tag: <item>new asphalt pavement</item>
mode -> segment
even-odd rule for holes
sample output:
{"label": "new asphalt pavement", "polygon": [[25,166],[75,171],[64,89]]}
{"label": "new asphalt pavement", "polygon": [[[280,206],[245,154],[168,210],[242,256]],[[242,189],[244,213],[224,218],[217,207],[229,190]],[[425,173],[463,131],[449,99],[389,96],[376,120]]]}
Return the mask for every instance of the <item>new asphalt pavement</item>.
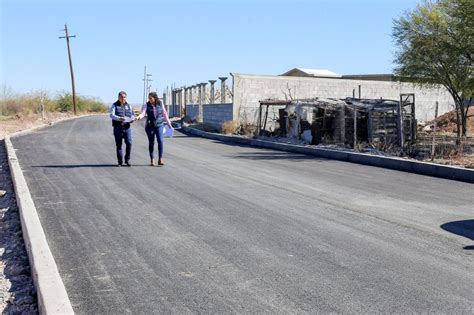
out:
{"label": "new asphalt pavement", "polygon": [[474,185],[442,179],[283,152],[241,146],[190,136],[177,132],[174,138],[165,140],[165,167],[149,167],[147,138],[141,123],[133,126],[132,167],[117,167],[111,122],[106,116],[94,116],[59,123],[51,127],[12,139],[52,252],[75,312],[79,314],[122,313],[286,313],[327,312],[360,313],[375,312],[394,313],[421,312],[474,313]]}

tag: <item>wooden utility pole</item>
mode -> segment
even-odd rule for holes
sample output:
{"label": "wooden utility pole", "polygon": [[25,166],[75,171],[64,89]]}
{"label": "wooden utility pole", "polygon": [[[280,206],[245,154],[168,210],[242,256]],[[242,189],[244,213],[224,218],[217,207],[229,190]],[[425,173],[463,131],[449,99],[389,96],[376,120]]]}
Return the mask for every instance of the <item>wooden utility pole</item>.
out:
{"label": "wooden utility pole", "polygon": [[69,35],[67,27],[67,24],[65,24],[65,30],[64,28],[65,34],[65,36],[59,37],[59,39],[66,38],[67,44],[68,54],[70,70],[71,75],[72,87],[73,105],[74,115],[78,114],[77,113],[76,108],[76,103],[75,84],[74,75],[73,70],[71,54],[70,47],[69,38],[73,37],[77,37],[75,35],[71,36]]}

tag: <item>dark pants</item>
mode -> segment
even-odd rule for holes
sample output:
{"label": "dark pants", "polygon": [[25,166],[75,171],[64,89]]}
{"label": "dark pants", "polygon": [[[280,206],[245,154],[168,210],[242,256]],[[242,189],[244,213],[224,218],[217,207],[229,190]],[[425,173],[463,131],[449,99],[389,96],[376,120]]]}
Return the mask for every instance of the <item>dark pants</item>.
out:
{"label": "dark pants", "polygon": [[131,149],[132,145],[132,141],[131,128],[114,127],[114,134],[116,146],[116,150],[118,163],[123,163],[123,161],[122,140],[126,141],[125,142],[126,147],[125,158],[125,162],[128,162],[130,159]]}
{"label": "dark pants", "polygon": [[164,126],[156,127],[147,126],[145,129],[146,133],[148,137],[149,145],[149,149],[150,159],[153,160],[154,158],[154,149],[155,137],[156,137],[158,144],[158,153],[159,159],[161,159],[163,155],[164,146],[163,135],[163,130]]}

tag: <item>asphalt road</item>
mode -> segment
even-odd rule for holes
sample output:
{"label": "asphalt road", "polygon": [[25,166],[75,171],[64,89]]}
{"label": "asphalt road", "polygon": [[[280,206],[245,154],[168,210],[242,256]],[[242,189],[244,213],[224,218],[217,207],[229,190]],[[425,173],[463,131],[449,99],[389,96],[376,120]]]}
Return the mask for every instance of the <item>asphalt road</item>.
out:
{"label": "asphalt road", "polygon": [[172,139],[165,139],[165,167],[149,167],[146,136],[142,126],[133,126],[132,168],[117,168],[111,123],[104,115],[65,122],[12,140],[29,186],[52,251],[75,311],[79,313],[233,313],[376,312],[397,313],[415,312],[474,313],[474,186],[470,184],[282,152],[226,144],[216,141],[178,134]]}

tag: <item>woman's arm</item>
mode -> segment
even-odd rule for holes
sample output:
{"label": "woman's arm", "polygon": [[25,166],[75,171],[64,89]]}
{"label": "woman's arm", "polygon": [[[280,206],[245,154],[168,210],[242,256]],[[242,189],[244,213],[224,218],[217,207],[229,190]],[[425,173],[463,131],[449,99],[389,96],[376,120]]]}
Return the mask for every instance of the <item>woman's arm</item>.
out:
{"label": "woman's arm", "polygon": [[145,103],[142,107],[141,112],[137,117],[138,120],[143,118],[146,114],[146,107],[147,107]]}
{"label": "woman's arm", "polygon": [[163,109],[163,115],[165,119],[167,124],[168,124],[168,126],[172,128],[171,122],[170,122],[168,114],[165,107],[161,101],[162,111]]}

